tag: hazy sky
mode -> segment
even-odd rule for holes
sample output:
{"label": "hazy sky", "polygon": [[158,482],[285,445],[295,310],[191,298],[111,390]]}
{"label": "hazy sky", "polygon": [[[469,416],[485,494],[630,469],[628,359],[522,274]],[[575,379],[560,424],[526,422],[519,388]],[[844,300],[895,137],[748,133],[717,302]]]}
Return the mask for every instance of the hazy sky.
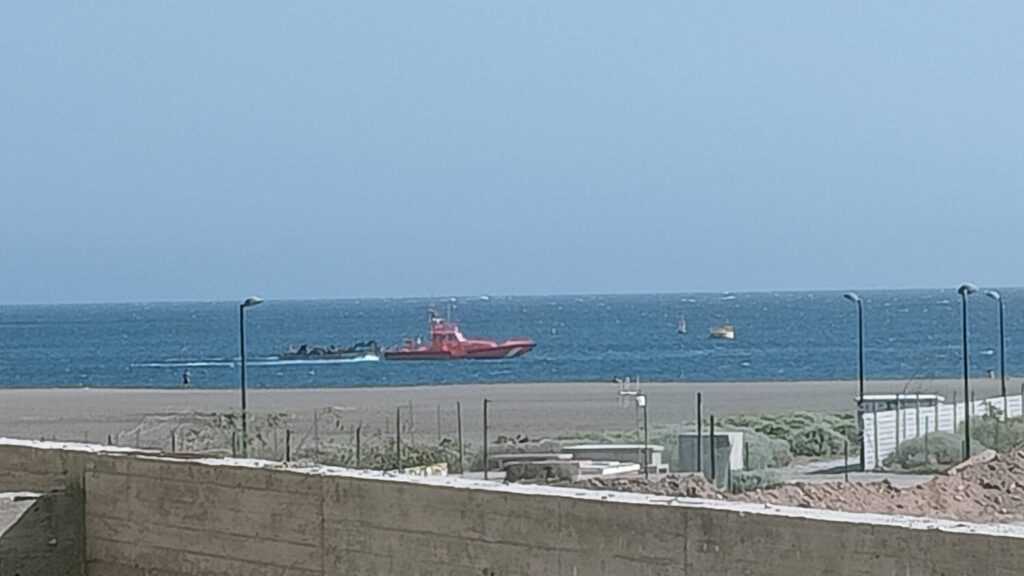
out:
{"label": "hazy sky", "polygon": [[993,286],[1024,285],[1024,2],[405,2],[38,2],[0,1],[0,303],[234,299],[253,293],[274,298],[479,294],[725,291],[843,288],[954,287],[965,279]]}

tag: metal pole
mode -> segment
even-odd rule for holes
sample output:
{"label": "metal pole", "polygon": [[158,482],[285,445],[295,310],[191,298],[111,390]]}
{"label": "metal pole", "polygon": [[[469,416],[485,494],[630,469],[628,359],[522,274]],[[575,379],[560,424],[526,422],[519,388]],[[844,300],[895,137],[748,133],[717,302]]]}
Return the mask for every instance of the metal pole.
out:
{"label": "metal pole", "polygon": [[916,403],[915,422],[916,430],[915,437],[921,437],[921,414],[920,393],[916,393]]}
{"label": "metal pole", "polygon": [[285,461],[290,463],[291,457],[291,430],[286,428],[285,451]]}
{"label": "metal pole", "polygon": [[[858,412],[859,414],[864,401],[865,385],[864,354],[864,334],[863,305],[861,300],[857,300],[858,316],[858,333],[859,367]],[[858,434],[860,437],[861,444],[863,444],[863,429],[862,418],[858,418]],[[863,472],[865,468],[865,452],[862,448],[860,456],[860,467]]]}
{"label": "metal pole", "polygon": [[650,454],[649,449],[648,420],[648,414],[646,398],[643,407],[644,443],[644,476],[645,480],[649,478]]}
{"label": "metal pole", "polygon": [[459,474],[465,474],[464,465],[464,455],[463,436],[462,421],[461,402],[456,401],[457,413],[457,432],[459,456]]}
{"label": "metal pole", "polygon": [[439,403],[437,406],[437,441],[439,445],[442,441],[441,422],[442,418],[441,417],[441,406]]}
{"label": "metal pole", "polygon": [[873,403],[872,407],[873,419],[873,427],[874,461],[874,469],[877,470],[880,466],[879,442],[878,425],[879,424],[878,420],[877,403]]}
{"label": "metal pole", "polygon": [[239,306],[240,336],[240,380],[241,402],[242,434],[242,453],[243,457],[247,457],[248,453],[247,426],[247,409],[246,386],[246,377],[247,369],[246,364],[245,341],[245,324],[244,320],[245,308],[244,304]]}
{"label": "metal pole", "polygon": [[401,406],[396,409],[396,470],[400,472],[402,470],[401,437],[401,416],[400,414]]}
{"label": "metal pole", "polygon": [[895,404],[896,426],[896,431],[895,435],[896,439],[896,446],[899,447],[901,435],[900,430],[901,426],[900,417],[900,394],[897,392]]}
{"label": "metal pole", "polygon": [[171,451],[172,454],[176,452],[176,430],[172,430],[170,435]]}
{"label": "metal pole", "polygon": [[844,438],[844,481],[849,483],[849,452],[848,439]]}
{"label": "metal pole", "polygon": [[966,291],[961,291],[962,303],[962,334],[963,356],[964,398],[965,403],[963,459],[966,460],[970,457],[970,411],[968,405],[970,401],[969,374],[968,341],[968,320],[967,295]]}
{"label": "metal pole", "polygon": [[697,395],[696,409],[697,425],[697,439],[696,452],[697,464],[696,471],[703,472],[702,435],[702,394],[698,392]]}
{"label": "metal pole", "polygon": [[410,429],[409,432],[412,444],[415,445],[416,440],[415,431],[415,414],[412,400],[410,400],[408,404],[409,410],[409,425]]}
{"label": "metal pole", "polygon": [[857,305],[858,309],[859,359],[859,399],[863,402],[865,385],[864,362],[864,333],[863,310],[863,305],[862,301],[858,300]]}
{"label": "metal pole", "polygon": [[[1000,296],[999,303],[999,317],[1000,339],[1000,363],[1001,385],[1001,393],[1004,399],[1005,399],[1007,393],[1006,388],[1005,350],[1004,308],[1004,304],[1002,299]],[[1005,410],[1005,400],[1004,402],[1004,412]]]}
{"label": "metal pole", "polygon": [[361,424],[357,426],[355,434],[356,434],[356,468],[361,468]]}
{"label": "metal pole", "polygon": [[953,411],[953,433],[956,434],[957,432],[958,424],[957,417],[957,413],[958,397],[956,392],[954,392],[952,397],[953,403],[952,407]]}
{"label": "metal pole", "polygon": [[489,400],[485,398],[483,401],[483,462],[484,478],[485,480],[489,479],[488,439],[488,408]]}
{"label": "metal pole", "polygon": [[318,458],[320,454],[320,442],[318,430],[318,410],[314,410],[313,419],[314,436],[315,452]]}
{"label": "metal pole", "polygon": [[716,477],[716,461],[715,438],[715,420],[714,415],[710,415],[709,446],[709,451],[712,483],[714,484]]}

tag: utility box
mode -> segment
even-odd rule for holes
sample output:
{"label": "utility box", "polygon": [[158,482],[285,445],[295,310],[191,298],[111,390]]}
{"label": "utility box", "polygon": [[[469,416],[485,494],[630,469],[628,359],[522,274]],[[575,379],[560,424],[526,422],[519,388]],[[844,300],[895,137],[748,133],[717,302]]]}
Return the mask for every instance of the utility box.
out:
{"label": "utility box", "polygon": [[[714,483],[719,487],[728,488],[731,471],[744,469],[743,448],[743,432],[720,432],[716,431],[713,443],[709,434],[702,432],[700,439],[702,463],[698,463],[697,456],[698,436],[696,432],[679,434],[678,439],[678,469],[682,472],[696,472],[703,471],[706,477],[710,479],[714,478]],[[712,474],[712,449],[716,450],[714,456],[714,474]]]}

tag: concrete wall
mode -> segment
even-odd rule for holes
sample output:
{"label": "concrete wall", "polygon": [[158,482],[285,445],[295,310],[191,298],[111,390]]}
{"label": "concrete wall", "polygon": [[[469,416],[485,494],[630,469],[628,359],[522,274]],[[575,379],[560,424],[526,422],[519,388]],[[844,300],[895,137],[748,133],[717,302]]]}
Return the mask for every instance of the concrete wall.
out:
{"label": "concrete wall", "polygon": [[19,492],[15,493],[0,493],[0,576],[78,576],[83,574],[82,557],[82,538],[81,499],[63,490],[39,494]]}
{"label": "concrete wall", "polygon": [[82,485],[88,452],[80,450],[67,450],[65,444],[3,440],[0,446],[0,549],[0,576],[47,576],[84,574],[84,494]]}
{"label": "concrete wall", "polygon": [[[504,486],[446,478],[413,478],[328,468],[297,470],[272,468],[245,461],[171,459],[144,455],[91,453],[83,457],[87,572],[93,576],[272,575],[425,575],[484,576],[546,575],[735,576],[826,574],[849,575],[1006,575],[1019,573],[1024,561],[1024,529],[1007,527],[976,526],[947,522],[526,486]],[[0,483],[5,475],[9,446],[0,440]],[[40,460],[58,449],[40,446]]]}
{"label": "concrete wall", "polygon": [[[87,559],[90,575],[128,575],[167,576],[184,574],[323,575],[323,475],[237,466],[219,466],[197,461],[128,457],[99,457],[86,475],[86,513]],[[154,574],[143,569],[159,569]]]}

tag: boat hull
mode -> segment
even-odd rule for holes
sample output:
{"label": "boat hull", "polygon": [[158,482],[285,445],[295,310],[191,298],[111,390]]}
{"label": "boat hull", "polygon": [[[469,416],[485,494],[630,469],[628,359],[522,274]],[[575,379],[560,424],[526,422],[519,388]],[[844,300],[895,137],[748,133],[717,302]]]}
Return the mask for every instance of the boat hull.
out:
{"label": "boat hull", "polygon": [[496,360],[519,357],[533,350],[535,344],[530,342],[500,344],[495,346],[470,349],[445,349],[441,350],[426,348],[399,349],[384,351],[384,360],[403,360],[407,361],[420,360],[442,361],[471,359],[482,360]]}

